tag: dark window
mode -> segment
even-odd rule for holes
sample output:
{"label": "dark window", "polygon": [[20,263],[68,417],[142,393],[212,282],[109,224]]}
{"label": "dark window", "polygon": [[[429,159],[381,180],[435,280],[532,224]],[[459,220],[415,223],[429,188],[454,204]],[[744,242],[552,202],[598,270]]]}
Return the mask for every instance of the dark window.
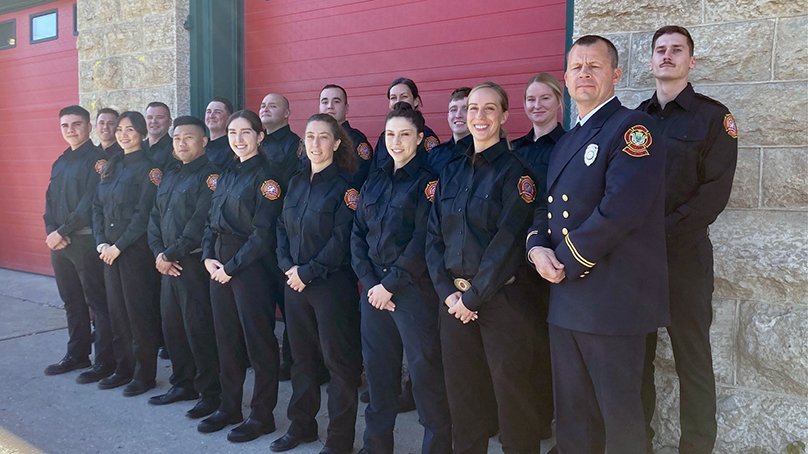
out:
{"label": "dark window", "polygon": [[16,46],[16,23],[15,19],[11,19],[0,23],[0,49],[12,48]]}
{"label": "dark window", "polygon": [[77,21],[77,4],[73,3],[73,35],[75,36],[79,34],[78,32]]}
{"label": "dark window", "polygon": [[31,32],[30,41],[31,44],[58,39],[58,10],[54,9],[30,15],[30,28]]}

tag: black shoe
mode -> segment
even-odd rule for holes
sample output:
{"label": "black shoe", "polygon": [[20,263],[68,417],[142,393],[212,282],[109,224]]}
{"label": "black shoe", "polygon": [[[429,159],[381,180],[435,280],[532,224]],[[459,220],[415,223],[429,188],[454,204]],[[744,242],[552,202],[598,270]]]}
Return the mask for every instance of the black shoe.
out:
{"label": "black shoe", "polygon": [[163,346],[159,348],[158,352],[158,356],[160,359],[169,360],[170,358],[169,353],[166,347],[164,346]]}
{"label": "black shoe", "polygon": [[548,452],[547,454],[558,454],[558,450],[557,445],[554,445]]}
{"label": "black shoe", "polygon": [[[326,446],[320,451],[320,454],[350,454],[352,450],[353,449],[350,449],[346,451],[340,451],[336,449]],[[365,450],[364,449],[359,452],[365,451],[363,452],[367,453],[369,452]]]}
{"label": "black shoe", "polygon": [[274,452],[284,452],[292,449],[303,443],[310,443],[318,440],[318,436],[315,434],[309,437],[305,437],[299,438],[288,433],[276,440],[270,445],[270,450]]}
{"label": "black shoe", "polygon": [[243,421],[243,416],[239,413],[231,415],[218,410],[209,417],[203,420],[199,423],[197,428],[200,433],[212,433],[221,430],[229,425],[237,424]]}
{"label": "black shoe", "polygon": [[359,450],[357,454],[370,454],[370,451],[369,451],[364,448],[363,448]]}
{"label": "black shoe", "polygon": [[280,364],[279,370],[279,382],[283,382],[291,380],[291,363],[285,361]]}
{"label": "black shoe", "polygon": [[166,394],[150,397],[148,401],[151,405],[164,405],[182,401],[196,400],[199,396],[195,390],[174,386],[165,393]]}
{"label": "black shoe", "polygon": [[220,404],[220,400],[218,398],[202,397],[193,408],[188,411],[185,416],[191,419],[197,419],[208,416],[215,412],[218,408]]}
{"label": "black shoe", "polygon": [[153,380],[146,382],[136,380],[132,380],[124,389],[122,393],[124,397],[132,397],[140,395],[155,387],[157,383]]}
{"label": "black shoe", "polygon": [[132,381],[132,377],[128,377],[113,373],[113,374],[103,379],[98,382],[98,389],[111,389],[126,385]]}
{"label": "black shoe", "polygon": [[276,430],[274,420],[265,424],[253,418],[249,418],[238,426],[230,431],[227,436],[228,441],[235,442],[235,443],[252,441],[263,435],[270,434]]}
{"label": "black shoe", "polygon": [[88,370],[80,374],[76,379],[76,383],[81,384],[88,384],[97,382],[108,377],[114,373],[115,365],[113,364],[108,365],[106,364],[96,363]]}
{"label": "black shoe", "polygon": [[76,357],[69,355],[65,355],[58,363],[52,364],[47,366],[44,371],[44,374],[49,376],[63,374],[75,370],[89,368],[92,364],[87,356],[81,357]]}
{"label": "black shoe", "polygon": [[359,399],[362,403],[369,403],[369,392],[366,390],[360,394]]}

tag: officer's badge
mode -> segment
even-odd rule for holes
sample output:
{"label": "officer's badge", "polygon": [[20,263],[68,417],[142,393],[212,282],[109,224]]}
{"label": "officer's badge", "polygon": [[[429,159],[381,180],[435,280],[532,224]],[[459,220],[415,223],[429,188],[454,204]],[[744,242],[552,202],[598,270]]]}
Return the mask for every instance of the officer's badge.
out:
{"label": "officer's badge", "polygon": [[535,185],[531,177],[527,176],[521,176],[518,182],[518,187],[519,193],[523,200],[528,203],[532,203],[535,199],[536,195],[536,190]]}
{"label": "officer's badge", "polygon": [[723,123],[726,131],[730,137],[737,139],[737,126],[735,122],[734,117],[728,112],[725,116]]}
{"label": "officer's badge", "polygon": [[429,202],[433,202],[436,191],[436,186],[438,182],[439,181],[435,180],[427,183],[425,190],[425,195]]}
{"label": "officer's badge", "polygon": [[431,136],[426,138],[425,143],[425,148],[427,152],[431,151],[434,147],[438,146],[440,142],[437,138],[438,137]]}
{"label": "officer's badge", "polygon": [[369,160],[372,156],[372,151],[369,145],[368,144],[363,142],[357,148],[357,152],[360,157],[364,160]]}
{"label": "officer's badge", "polygon": [[594,162],[596,158],[598,153],[598,149],[599,149],[597,144],[589,144],[586,149],[584,155],[584,162],[586,166],[590,166]]}
{"label": "officer's badge", "polygon": [[160,186],[159,185],[162,179],[163,175],[162,171],[158,168],[153,168],[149,173],[149,178],[152,183],[156,186]]}
{"label": "officer's badge", "polygon": [[219,176],[218,174],[210,174],[206,181],[206,183],[208,187],[211,191],[215,191],[216,189]]}
{"label": "officer's badge", "polygon": [[344,198],[345,203],[350,209],[355,211],[357,209],[357,205],[359,196],[359,192],[353,188],[351,188],[346,191]]}
{"label": "officer's badge", "polygon": [[625,132],[624,138],[626,142],[626,146],[622,150],[633,157],[641,157],[650,155],[647,149],[653,141],[650,133],[646,127],[642,125],[635,125]]}
{"label": "officer's badge", "polygon": [[95,171],[100,175],[103,171],[107,163],[107,160],[103,159],[98,159],[100,160],[97,160],[94,166]]}
{"label": "officer's badge", "polygon": [[281,194],[281,189],[277,182],[273,180],[267,180],[262,184],[261,189],[262,194],[269,200],[275,200],[279,198]]}
{"label": "officer's badge", "polygon": [[301,140],[297,149],[297,157],[300,158],[301,158],[302,154],[304,151],[304,145]]}

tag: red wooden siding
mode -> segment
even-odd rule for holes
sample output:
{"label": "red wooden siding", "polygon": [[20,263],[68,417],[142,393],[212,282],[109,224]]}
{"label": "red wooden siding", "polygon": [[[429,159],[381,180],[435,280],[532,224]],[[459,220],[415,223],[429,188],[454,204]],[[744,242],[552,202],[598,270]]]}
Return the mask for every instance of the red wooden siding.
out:
{"label": "red wooden siding", "polygon": [[[73,29],[73,0],[56,2],[0,16],[0,21],[16,18],[16,47],[0,51],[0,168],[4,169],[0,183],[0,267],[10,268],[52,275],[48,249],[44,243],[45,233],[42,217],[44,211],[45,197],[52,163],[67,146],[60,134],[58,111],[64,106],[78,103],[78,57]],[[29,14],[58,8],[58,39],[30,45]]]}
{"label": "red wooden siding", "polygon": [[340,84],[348,90],[351,124],[367,134],[373,145],[382,129],[382,120],[387,111],[386,90],[392,80],[400,76],[412,78],[418,85],[424,104],[422,109],[428,124],[444,140],[450,137],[446,116],[449,95],[456,87],[492,80],[507,88],[511,103],[511,115],[506,126],[512,139],[522,135],[531,127],[522,109],[524,83],[536,72],[549,72],[559,77],[563,74],[566,0],[429,0],[411,1],[389,0],[278,0],[269,1],[245,0],[245,79],[247,108],[257,111],[264,95],[271,92],[283,93],[291,101],[292,129],[301,135],[305,119],[318,110],[317,98],[321,87],[328,83]]}

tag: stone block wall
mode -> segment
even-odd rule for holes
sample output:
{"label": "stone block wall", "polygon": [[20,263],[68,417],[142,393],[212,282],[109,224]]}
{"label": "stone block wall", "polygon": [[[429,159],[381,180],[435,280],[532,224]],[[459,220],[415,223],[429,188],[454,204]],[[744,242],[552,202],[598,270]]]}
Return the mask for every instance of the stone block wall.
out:
{"label": "stone block wall", "polygon": [[136,110],[145,113],[146,105],[152,101],[162,101],[169,106],[173,117],[190,113],[190,37],[183,25],[188,16],[189,0],[77,0],[78,23],[79,85],[80,104],[89,110],[93,119],[98,110],[105,107],[111,107],[119,111]]}
{"label": "stone block wall", "polygon": [[[686,26],[694,37],[697,65],[690,76],[696,90],[725,103],[735,116],[739,131],[739,160],[730,204],[711,229],[715,255],[714,321],[711,332],[718,394],[718,436],[716,454],[784,453],[787,443],[808,438],[808,0],[575,0],[574,37],[592,33],[607,36],[618,48],[624,76],[618,87],[618,97],[631,109],[653,94],[654,84],[649,68],[651,35],[660,26],[674,24]],[[669,341],[662,329],[657,360],[658,410],[655,419],[657,453],[676,452],[679,434],[678,411],[678,386]]]}

